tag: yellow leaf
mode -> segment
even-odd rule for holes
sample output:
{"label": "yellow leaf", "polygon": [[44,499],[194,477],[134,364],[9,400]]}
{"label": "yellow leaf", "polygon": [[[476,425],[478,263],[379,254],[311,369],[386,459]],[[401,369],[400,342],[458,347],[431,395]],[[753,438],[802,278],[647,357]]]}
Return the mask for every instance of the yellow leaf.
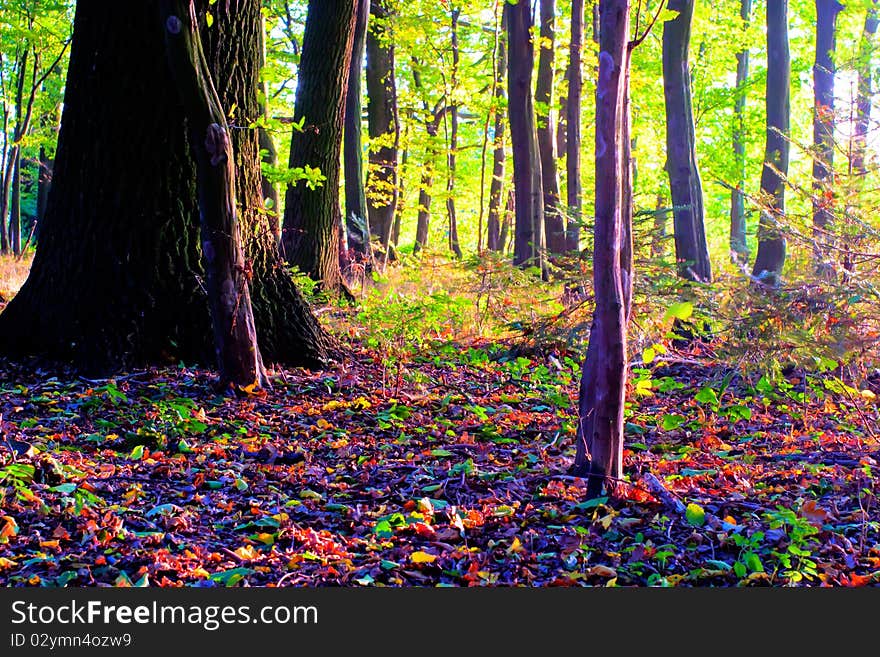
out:
{"label": "yellow leaf", "polygon": [[17,565],[17,562],[4,557],[0,557],[0,569],[7,569]]}
{"label": "yellow leaf", "polygon": [[10,516],[3,516],[1,520],[5,520],[5,523],[0,531],[0,539],[5,539],[10,538],[18,534],[19,528],[14,518]]}
{"label": "yellow leaf", "polygon": [[256,559],[259,555],[259,554],[252,545],[250,545],[241,547],[233,552],[241,559],[246,561]]}
{"label": "yellow leaf", "polygon": [[508,553],[515,553],[522,552],[524,549],[520,540],[517,536],[516,536],[508,549]]}
{"label": "yellow leaf", "polygon": [[410,556],[410,560],[414,563],[418,564],[427,563],[433,563],[437,558],[438,556],[427,553],[423,551],[415,551]]}
{"label": "yellow leaf", "polygon": [[860,394],[862,398],[868,401],[874,401],[878,398],[876,394],[870,390],[865,389],[860,391]]}

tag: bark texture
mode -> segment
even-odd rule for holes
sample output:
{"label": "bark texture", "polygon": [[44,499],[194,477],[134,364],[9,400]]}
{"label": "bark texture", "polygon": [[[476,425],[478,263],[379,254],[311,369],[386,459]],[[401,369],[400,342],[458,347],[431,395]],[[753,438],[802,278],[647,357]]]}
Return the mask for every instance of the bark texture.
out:
{"label": "bark texture", "polygon": [[[735,263],[747,263],[749,256],[746,235],[747,231],[744,192],[746,173],[745,129],[745,115],[750,52],[747,48],[736,53],[737,64],[736,77],[736,94],[734,106],[733,131],[732,142],[736,176],[735,188],[731,192],[730,229],[730,248],[731,260]],[[740,17],[745,27],[750,23],[751,0],[740,0]]]}
{"label": "bark texture", "polygon": [[392,14],[388,0],[372,0],[371,12],[373,19],[367,34],[367,64],[366,77],[368,96],[368,124],[370,143],[367,194],[370,227],[374,236],[378,237],[387,258],[398,195],[398,161],[399,127],[394,58],[394,46],[391,33]]}
{"label": "bark texture", "polygon": [[539,267],[545,274],[544,259],[543,197],[541,163],[538,149],[534,106],[532,92],[532,76],[534,57],[534,48],[531,36],[532,21],[529,1],[519,0],[516,4],[505,3],[504,11],[507,16],[508,40],[508,87],[510,127],[513,159],[513,173],[515,196],[514,265],[525,267]]}
{"label": "bark texture", "polygon": [[674,18],[664,23],[662,53],[666,118],[667,172],[669,176],[673,208],[674,236],[678,274],[685,279],[706,282],[711,281],[711,268],[705,232],[705,215],[702,185],[696,158],[696,144],[688,56],[692,20],[695,0],[669,0],[667,9],[678,12]]}
{"label": "bark texture", "polygon": [[581,96],[583,83],[582,76],[582,51],[584,35],[584,0],[572,0],[570,51],[566,123],[567,127],[566,150],[566,179],[567,201],[570,215],[567,233],[567,248],[571,251],[579,251],[580,227],[582,217],[581,151]]}
{"label": "bark texture", "polygon": [[345,224],[349,251],[364,260],[369,260],[371,256],[370,233],[364,179],[362,125],[363,106],[361,81],[363,69],[367,29],[370,11],[370,0],[358,0],[357,15],[353,40],[345,109],[344,146],[343,152],[345,183]]}
{"label": "bark texture", "polygon": [[813,198],[814,258],[819,274],[833,275],[833,266],[829,260],[830,248],[834,241],[830,231],[832,227],[834,198],[833,176],[835,111],[834,89],[835,85],[835,64],[834,60],[836,23],[842,5],[835,0],[816,0],[817,19],[815,60],[813,69],[814,91],[813,126],[814,151],[812,172],[813,180]]}
{"label": "bark texture", "polygon": [[624,206],[631,197],[631,177],[625,172],[627,143],[629,139],[626,111],[628,92],[629,0],[600,0],[600,48],[597,87],[595,208],[594,285],[596,304],[587,355],[581,380],[577,453],[574,470],[577,474],[589,475],[588,496],[593,497],[622,476],[624,408],[627,373],[627,337],[628,303],[622,258],[628,228],[623,224],[627,215]]}
{"label": "bark texture", "polygon": [[565,252],[566,242],[565,220],[560,203],[559,185],[556,163],[556,147],[553,104],[554,100],[555,20],[556,6],[555,0],[540,0],[540,45],[535,93],[535,98],[537,117],[537,138],[541,163],[545,234],[545,241],[548,252],[557,255]]}
{"label": "bark texture", "polygon": [[505,88],[505,74],[508,66],[506,36],[506,21],[503,15],[501,29],[498,38],[498,52],[496,60],[493,134],[493,155],[492,178],[490,185],[489,207],[487,225],[487,249],[498,252],[502,250],[501,237],[501,227],[505,210],[503,193],[505,173],[506,147],[506,112],[507,104]]}
{"label": "bark texture", "polygon": [[350,66],[357,0],[322,0],[309,2],[299,70],[294,114],[296,121],[304,121],[302,132],[294,131],[289,162],[291,168],[317,167],[326,178],[322,184],[312,189],[303,180],[292,184],[287,188],[282,239],[282,252],[288,262],[296,266],[327,290],[339,290],[343,283],[339,261],[342,217],[339,199],[340,175],[340,156],[343,133],[345,102]]}
{"label": "bark texture", "polygon": [[769,3],[766,10],[768,58],[766,101],[767,124],[765,152],[761,180],[761,191],[766,205],[761,211],[758,232],[758,250],[752,275],[771,288],[779,285],[786,256],[786,240],[782,231],[785,212],[785,177],[788,171],[790,145],[788,140],[790,125],[790,77],[791,73],[788,31],[788,0],[777,0]]}

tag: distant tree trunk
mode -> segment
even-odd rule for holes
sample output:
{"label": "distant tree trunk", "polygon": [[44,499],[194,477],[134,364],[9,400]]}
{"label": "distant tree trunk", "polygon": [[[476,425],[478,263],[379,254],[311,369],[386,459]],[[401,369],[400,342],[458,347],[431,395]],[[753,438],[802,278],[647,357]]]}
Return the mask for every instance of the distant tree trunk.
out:
{"label": "distant tree trunk", "polygon": [[297,121],[304,121],[303,131],[293,135],[289,164],[291,168],[317,167],[326,178],[321,186],[311,190],[303,180],[288,186],[283,226],[282,251],[287,260],[320,284],[323,289],[334,291],[343,286],[339,259],[341,214],[339,199],[340,155],[343,133],[345,100],[348,83],[357,0],[310,0],[302,47],[294,114]]}
{"label": "distant tree trunk", "polygon": [[525,267],[539,267],[545,277],[544,255],[543,200],[541,163],[538,151],[534,106],[532,96],[532,77],[534,50],[531,37],[532,19],[528,0],[518,0],[516,4],[506,3],[504,9],[507,15],[509,72],[508,83],[510,130],[513,156],[513,173],[516,198],[515,205],[514,265]]}
{"label": "distant tree trunk", "polygon": [[566,149],[567,201],[570,215],[567,234],[567,248],[571,251],[579,251],[580,227],[582,216],[581,157],[581,116],[582,68],[581,57],[583,42],[584,0],[572,0],[572,8],[568,89],[566,125],[567,129]]}
{"label": "distant tree trunk", "polygon": [[567,126],[568,104],[568,81],[570,78],[570,61],[563,73],[563,78],[566,82],[564,90],[560,95],[558,119],[556,126],[556,150],[557,158],[561,158],[567,151]]}
{"label": "distant tree trunk", "polygon": [[510,232],[511,224],[515,215],[515,193],[513,189],[509,189],[500,231],[499,244],[499,252],[504,253],[508,250],[510,239]]}
{"label": "distant tree trunk", "polygon": [[11,191],[10,215],[9,228],[9,243],[13,254],[17,256],[21,254],[21,152],[18,148],[15,152],[15,157],[13,168]]}
{"label": "distant tree trunk", "polygon": [[[103,373],[146,363],[211,362],[215,356],[200,254],[194,166],[186,141],[185,121],[165,59],[162,27],[155,4],[130,2],[98,3],[78,3],[55,170],[34,262],[27,282],[0,316],[0,349],[7,354],[39,353],[67,361],[88,372]],[[235,130],[231,139],[236,162],[236,194],[243,235],[246,268],[252,271],[252,302],[262,355],[272,362],[323,367],[332,343],[309,310],[291,277],[282,268],[262,205],[258,142],[253,131]],[[224,108],[237,107],[236,114],[244,125],[258,118],[259,56],[258,38],[260,7],[258,0],[236,0],[234,11],[225,12],[226,2],[214,5],[215,24],[203,34],[212,76],[222,81],[220,99]]]}
{"label": "distant tree trunk", "polygon": [[449,124],[447,160],[447,196],[446,203],[449,226],[449,248],[457,258],[462,258],[462,253],[459,241],[455,200],[456,164],[459,126],[458,105],[456,99],[458,84],[458,71],[460,59],[458,36],[458,21],[460,13],[459,9],[453,8],[451,12],[451,39],[452,65],[450,85],[450,93],[451,97],[450,108],[446,115],[449,119]]}
{"label": "distant tree trunk", "polygon": [[[730,248],[731,258],[734,263],[746,263],[749,258],[746,234],[747,233],[744,192],[746,173],[745,115],[750,52],[747,48],[737,52],[736,91],[734,109],[733,151],[736,170],[736,186],[731,193],[730,228]],[[740,0],[740,16],[745,25],[749,25],[752,0]]]}
{"label": "distant tree trunk", "polygon": [[624,409],[627,374],[627,326],[628,318],[625,264],[620,257],[626,246],[621,243],[628,230],[623,224],[626,214],[625,205],[631,196],[627,183],[625,155],[629,138],[626,119],[629,33],[629,0],[600,0],[600,40],[599,73],[597,83],[595,213],[593,276],[596,305],[580,390],[577,453],[573,471],[588,478],[587,497],[598,497],[604,485],[610,488],[622,476]]}
{"label": "distant tree trunk", "polygon": [[872,57],[875,49],[874,38],[880,25],[880,13],[877,8],[877,0],[874,0],[874,5],[867,12],[862,35],[859,45],[857,64],[858,81],[857,86],[856,115],[854,128],[853,145],[850,163],[853,175],[857,176],[861,185],[866,171],[866,159],[867,139],[870,129],[873,86],[873,78]]}
{"label": "distant tree trunk", "polygon": [[45,215],[48,196],[52,182],[54,163],[52,159],[48,157],[45,147],[40,146],[37,203],[37,213],[36,218],[38,231]]}
{"label": "distant tree trunk", "polygon": [[[277,243],[280,239],[280,218],[281,207],[278,186],[266,174],[261,175],[261,188],[263,201],[269,213],[270,227]],[[278,154],[272,136],[265,126],[260,125],[258,129],[259,148],[262,154],[261,161],[271,167],[277,167],[278,161]],[[269,104],[268,85],[264,79],[261,86],[260,113],[264,120],[269,120]],[[262,67],[266,67],[266,37],[265,16],[261,16],[260,45]]]}
{"label": "distant tree trunk", "polygon": [[349,74],[345,109],[344,152],[343,156],[345,177],[345,222],[349,251],[358,254],[360,261],[369,261],[371,257],[370,233],[364,179],[362,132],[362,120],[363,110],[361,81],[365,50],[367,29],[370,12],[370,0],[358,0],[356,20]]}
{"label": "distant tree trunk", "polygon": [[786,255],[786,240],[781,230],[785,212],[785,177],[788,171],[789,157],[790,97],[790,59],[788,33],[788,0],[775,0],[767,5],[767,30],[768,64],[766,88],[766,104],[767,124],[764,163],[761,179],[761,191],[763,196],[769,200],[768,206],[762,209],[758,230],[758,251],[752,275],[765,284],[774,287],[779,285]]}
{"label": "distant tree trunk", "polygon": [[508,65],[506,41],[506,14],[502,14],[501,27],[498,37],[498,54],[496,59],[495,76],[494,121],[493,131],[494,139],[492,178],[490,185],[489,205],[487,227],[487,248],[498,253],[502,250],[501,233],[502,216],[504,212],[503,190],[505,170],[506,147],[505,149],[506,111],[505,74]]}
{"label": "distant tree trunk", "polygon": [[674,234],[678,272],[684,279],[711,282],[711,267],[705,233],[705,216],[702,186],[696,159],[696,146],[688,56],[692,20],[695,0],[669,0],[667,6],[669,10],[678,12],[674,18],[663,23],[663,69],[666,116],[667,171],[669,176],[673,208]]}
{"label": "distant tree trunk", "polygon": [[843,6],[836,0],[816,0],[817,17],[815,62],[813,67],[814,91],[813,126],[814,148],[812,173],[813,177],[813,224],[814,258],[818,271],[825,276],[833,276],[833,266],[829,261],[830,247],[834,241],[830,233],[833,216],[833,170],[835,117],[834,106],[835,64],[834,60],[836,20]]}
{"label": "distant tree trunk", "polygon": [[540,0],[540,45],[535,94],[535,101],[537,116],[537,137],[541,164],[546,248],[550,254],[559,255],[566,251],[566,236],[564,215],[560,206],[559,184],[557,175],[553,103],[553,86],[555,47],[555,0]]}
{"label": "distant tree trunk", "polygon": [[[429,234],[433,179],[437,155],[436,141],[439,129],[439,123],[446,109],[441,109],[444,101],[442,99],[431,111],[427,101],[424,102],[425,126],[427,135],[426,154],[425,160],[420,181],[416,238],[414,246],[414,254],[427,247]],[[422,84],[419,68],[421,64],[417,59],[413,57],[413,81],[416,89],[422,89]]]}
{"label": "distant tree trunk", "polygon": [[367,63],[366,76],[368,95],[368,125],[371,144],[370,148],[367,193],[370,228],[374,235],[378,237],[387,258],[398,196],[398,161],[399,127],[397,96],[395,76],[395,53],[391,25],[393,13],[389,0],[372,0],[371,9],[372,21],[367,34]]}
{"label": "distant tree trunk", "polygon": [[404,171],[406,171],[409,157],[408,138],[409,124],[407,124],[406,130],[403,141],[407,145],[403,149],[400,162],[401,170],[398,176],[398,199],[396,204],[393,227],[391,234],[391,242],[395,249],[398,248],[403,216],[406,210],[404,179]]}
{"label": "distant tree trunk", "polygon": [[200,222],[200,236],[214,342],[221,383],[251,390],[268,383],[258,345],[250,295],[250,286],[242,244],[236,204],[235,157],[223,108],[217,95],[203,50],[195,7],[191,0],[162,0],[161,5],[168,62],[185,109],[190,143],[197,165],[196,182]]}
{"label": "distant tree trunk", "polygon": [[659,257],[663,255],[665,250],[666,233],[666,229],[668,210],[665,206],[665,199],[662,191],[658,191],[656,197],[653,228],[652,234],[651,253],[652,257]]}

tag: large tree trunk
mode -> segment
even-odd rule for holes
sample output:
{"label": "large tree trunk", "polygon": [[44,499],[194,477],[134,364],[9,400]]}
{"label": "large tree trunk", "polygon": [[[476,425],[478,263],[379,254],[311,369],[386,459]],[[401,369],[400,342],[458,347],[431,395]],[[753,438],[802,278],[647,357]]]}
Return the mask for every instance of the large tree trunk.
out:
{"label": "large tree trunk", "polygon": [[508,64],[506,38],[506,14],[502,14],[501,30],[498,36],[498,52],[495,71],[494,123],[493,132],[494,140],[492,178],[490,185],[489,205],[487,227],[487,248],[493,251],[500,252],[502,248],[501,237],[501,226],[503,222],[504,206],[503,193],[506,151],[505,144],[506,120],[506,109],[507,105],[504,81]]}
{"label": "large tree trunk", "polygon": [[786,255],[786,240],[781,230],[785,211],[785,177],[788,171],[789,158],[790,96],[790,58],[788,34],[788,0],[776,0],[767,4],[767,26],[768,65],[766,87],[766,105],[767,123],[764,162],[761,179],[761,193],[769,202],[761,211],[758,232],[758,250],[752,275],[766,285],[774,287],[779,285]]}
{"label": "large tree trunk", "polygon": [[452,65],[450,79],[450,93],[451,99],[450,108],[445,117],[449,120],[447,152],[447,194],[446,203],[449,229],[448,236],[449,248],[457,258],[462,258],[462,253],[459,241],[455,200],[456,165],[457,157],[459,124],[458,107],[456,100],[458,89],[458,71],[460,59],[458,36],[458,21],[460,13],[459,9],[453,8],[451,12],[451,39]]}
{"label": "large tree trunk", "polygon": [[516,4],[506,3],[503,11],[507,14],[509,75],[508,80],[509,114],[513,159],[515,198],[514,265],[525,267],[538,267],[546,275],[544,260],[543,197],[541,163],[538,151],[535,115],[532,94],[532,78],[534,51],[531,35],[532,21],[529,2],[525,0],[518,0]]}
{"label": "large tree trunk", "polygon": [[584,0],[572,0],[572,8],[568,89],[567,105],[566,174],[567,204],[570,215],[567,234],[567,248],[571,251],[579,251],[580,228],[582,213],[581,156],[581,121],[582,61],[584,6]]}
{"label": "large tree trunk", "polygon": [[627,114],[628,82],[629,0],[600,0],[600,40],[599,73],[597,83],[594,260],[594,285],[596,305],[580,390],[577,453],[574,472],[589,476],[587,496],[594,497],[601,493],[603,486],[611,487],[622,475],[624,411],[627,364],[628,293],[622,256],[626,251],[625,240],[629,228],[623,225],[627,215],[625,205],[631,198],[630,177],[625,170],[629,165],[626,159],[629,136]]}
{"label": "large tree trunk", "polygon": [[289,162],[291,168],[317,167],[327,179],[313,190],[302,180],[288,186],[283,226],[282,247],[285,258],[327,290],[338,290],[343,284],[339,260],[341,213],[339,201],[340,159],[344,120],[345,100],[348,83],[357,0],[310,0],[301,54],[294,114],[296,120],[304,122],[302,132],[294,131]]}
{"label": "large tree trunk", "polygon": [[[736,87],[734,109],[733,137],[732,141],[736,175],[735,187],[731,192],[730,229],[730,251],[732,263],[747,263],[749,256],[746,233],[747,233],[744,189],[745,185],[746,171],[745,115],[750,52],[747,48],[737,52]],[[740,16],[745,26],[749,25],[751,9],[751,0],[740,0]]]}
{"label": "large tree trunk", "polygon": [[835,124],[834,107],[835,64],[834,60],[836,20],[843,6],[836,0],[816,0],[817,13],[815,62],[813,67],[814,91],[813,126],[814,148],[812,173],[813,177],[813,224],[814,258],[819,274],[833,277],[834,268],[829,259],[833,239],[830,233],[833,216],[833,182],[834,128]]}
{"label": "large tree trunk", "polygon": [[357,254],[365,263],[371,259],[370,233],[364,179],[362,132],[362,118],[363,110],[361,81],[370,11],[370,0],[358,0],[356,21],[352,49],[345,109],[344,146],[343,154],[345,178],[345,222],[349,250]]}
{"label": "large tree trunk", "polygon": [[705,217],[702,186],[696,159],[696,149],[688,55],[692,20],[695,0],[669,0],[667,9],[678,12],[674,19],[664,22],[663,33],[663,69],[666,116],[667,171],[669,176],[673,208],[674,238],[679,275],[685,279],[706,282],[711,281],[711,269],[704,225]]}
{"label": "large tree trunk", "polygon": [[368,124],[370,144],[367,192],[370,228],[379,239],[387,260],[390,240],[398,197],[398,161],[399,127],[395,72],[395,54],[391,26],[393,13],[388,0],[372,0],[371,13],[373,20],[368,31],[366,44],[367,56],[366,78],[368,97]]}
{"label": "large tree trunk", "polygon": [[268,383],[258,345],[250,295],[249,271],[243,253],[236,200],[235,158],[224,111],[217,94],[204,54],[193,0],[161,0],[161,17],[164,24],[167,59],[185,110],[190,144],[197,166],[196,183],[200,222],[200,237],[208,300],[221,385],[230,384],[245,390],[253,390]]}
{"label": "large tree trunk", "polygon": [[[89,372],[111,372],[120,367],[155,362],[213,362],[214,353],[200,252],[194,166],[186,142],[185,122],[165,60],[162,28],[155,5],[144,3],[83,3],[78,3],[53,184],[33,266],[26,284],[0,316],[0,344],[5,353],[40,353],[71,362]],[[261,351],[268,361],[322,367],[331,344],[279,262],[269,224],[262,210],[258,142],[253,131],[235,130],[231,138],[236,161],[237,193],[246,260],[252,272],[252,299]],[[237,0],[228,15],[224,4],[214,5],[215,25],[205,33],[207,61],[214,77],[225,81],[219,95],[224,109],[236,105],[238,121],[245,126],[258,116],[257,97],[259,69],[259,1]]]}
{"label": "large tree trunk", "polygon": [[560,206],[559,185],[557,174],[553,102],[553,87],[555,44],[555,0],[540,0],[540,46],[535,93],[535,99],[537,114],[537,138],[541,163],[546,247],[549,253],[556,255],[564,253],[566,249],[566,236],[564,215]]}

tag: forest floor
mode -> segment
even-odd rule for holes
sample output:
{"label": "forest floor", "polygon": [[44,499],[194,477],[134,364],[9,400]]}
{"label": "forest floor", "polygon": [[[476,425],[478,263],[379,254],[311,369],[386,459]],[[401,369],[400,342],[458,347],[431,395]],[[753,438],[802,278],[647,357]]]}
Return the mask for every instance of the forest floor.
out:
{"label": "forest floor", "polygon": [[[880,506],[874,472],[880,465],[879,379],[853,389],[830,377],[797,373],[775,377],[734,369],[704,357],[697,348],[633,369],[626,429],[625,476],[614,498],[585,499],[585,480],[566,474],[572,458],[580,360],[563,350],[517,355],[509,342],[448,336],[394,359],[368,339],[351,339],[351,358],[324,371],[275,370],[272,390],[242,399],[217,395],[211,371],[183,366],[128,372],[110,380],[92,381],[28,363],[0,363],[0,586],[320,586],[598,585],[605,586],[880,585]],[[670,495],[656,492],[654,476]]]}

